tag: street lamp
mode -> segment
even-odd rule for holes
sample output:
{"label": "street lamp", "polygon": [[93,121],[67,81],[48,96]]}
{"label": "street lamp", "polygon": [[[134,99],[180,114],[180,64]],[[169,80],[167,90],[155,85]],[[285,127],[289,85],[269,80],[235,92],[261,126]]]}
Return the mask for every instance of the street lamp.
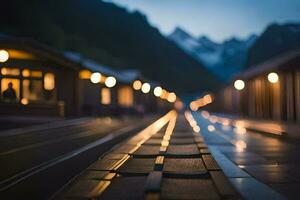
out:
{"label": "street lamp", "polygon": [[115,86],[117,81],[116,82],[116,78],[112,76],[108,77],[107,77],[105,81],[105,85],[110,88]]}
{"label": "street lamp", "polygon": [[150,84],[149,83],[145,83],[143,84],[141,89],[143,93],[149,93],[149,92],[151,88]]}
{"label": "street lamp", "polygon": [[159,86],[155,88],[153,92],[156,97],[160,97],[161,96],[163,91],[161,87],[159,87]]}
{"label": "street lamp", "polygon": [[278,82],[279,78],[278,74],[274,72],[270,72],[272,73],[269,73],[267,79],[268,77],[269,82],[274,83]]}
{"label": "street lamp", "polygon": [[170,92],[172,93],[169,93],[167,100],[171,103],[175,102],[176,100],[176,94],[174,92]]}
{"label": "street lamp", "polygon": [[142,86],[142,84],[140,80],[135,80],[133,83],[133,88],[136,90],[140,90]]}
{"label": "street lamp", "polygon": [[234,85],[235,89],[239,90],[243,90],[245,86],[245,84],[243,80],[236,80],[234,83]]}
{"label": "street lamp", "polygon": [[5,50],[0,50],[0,62],[6,62],[9,58],[9,53]]}
{"label": "street lamp", "polygon": [[102,75],[98,72],[94,72],[96,73],[92,73],[90,79],[92,83],[96,84],[100,82],[101,80]]}

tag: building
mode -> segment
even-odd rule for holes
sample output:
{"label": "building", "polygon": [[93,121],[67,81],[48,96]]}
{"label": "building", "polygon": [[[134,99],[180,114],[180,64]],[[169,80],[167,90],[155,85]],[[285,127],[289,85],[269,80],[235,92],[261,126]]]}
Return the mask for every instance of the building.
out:
{"label": "building", "polygon": [[[24,114],[39,115],[62,116],[73,116],[77,114],[78,110],[78,89],[78,72],[81,66],[67,59],[59,53],[45,46],[30,40],[2,36],[0,39],[0,49],[2,49],[0,53],[0,86],[1,90],[0,113],[2,114]],[[12,84],[12,90],[16,93],[15,97],[6,97],[5,92],[8,88],[10,83]]]}
{"label": "building", "polygon": [[219,104],[217,109],[226,112],[231,112],[240,114],[251,117],[296,122],[300,123],[300,50],[296,50],[276,57],[256,66],[251,67],[247,70],[236,77],[235,82],[223,89],[217,96],[218,100],[215,101]]}
{"label": "building", "polygon": [[[134,114],[138,112],[154,112],[160,110],[171,108],[171,103],[161,96],[165,96],[169,94],[166,90],[161,90],[161,94],[156,96],[153,93],[154,87],[160,85],[146,80],[138,71],[130,70],[124,70],[116,71],[91,60],[84,58],[78,54],[67,52],[64,53],[56,51],[46,46],[31,40],[2,36],[0,36],[0,86],[1,90],[0,107],[0,115],[25,115],[70,116],[95,115],[113,115]],[[135,88],[133,84],[140,81],[140,88]]]}

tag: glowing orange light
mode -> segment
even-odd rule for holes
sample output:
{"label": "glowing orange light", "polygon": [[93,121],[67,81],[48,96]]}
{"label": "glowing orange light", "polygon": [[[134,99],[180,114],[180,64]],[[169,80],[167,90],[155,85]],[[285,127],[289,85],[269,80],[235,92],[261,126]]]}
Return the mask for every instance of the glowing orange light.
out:
{"label": "glowing orange light", "polygon": [[242,152],[247,146],[247,145],[244,141],[240,140],[236,142],[235,143],[235,144],[237,151]]}
{"label": "glowing orange light", "polygon": [[176,94],[172,92],[168,94],[168,96],[167,100],[171,103],[175,102],[176,100]]}
{"label": "glowing orange light", "polygon": [[142,86],[142,84],[140,80],[135,80],[133,83],[133,88],[136,90],[140,90]]}
{"label": "glowing orange light", "polygon": [[21,104],[26,105],[28,105],[29,102],[28,99],[24,98],[21,99]]}
{"label": "glowing orange light", "polygon": [[55,77],[53,73],[46,73],[44,76],[44,89],[50,91],[54,89],[55,87]]}

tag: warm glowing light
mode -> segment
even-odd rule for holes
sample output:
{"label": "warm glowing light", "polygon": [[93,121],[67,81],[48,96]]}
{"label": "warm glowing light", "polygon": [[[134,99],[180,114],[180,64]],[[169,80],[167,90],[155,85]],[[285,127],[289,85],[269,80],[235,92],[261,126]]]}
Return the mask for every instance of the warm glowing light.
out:
{"label": "warm glowing light", "polygon": [[94,72],[96,73],[92,73],[90,79],[92,83],[96,84],[100,82],[101,81],[101,77],[102,75],[98,72]]}
{"label": "warm glowing light", "polygon": [[193,101],[193,102],[190,103],[190,109],[193,111],[197,111],[198,109],[197,103]]}
{"label": "warm glowing light", "polygon": [[0,50],[0,62],[6,62],[9,58],[9,53],[5,50]]}
{"label": "warm glowing light", "polygon": [[279,78],[278,74],[274,72],[270,73],[269,72],[267,79],[268,77],[269,82],[274,83],[278,82]]}
{"label": "warm glowing light", "polygon": [[90,79],[90,78],[92,74],[89,70],[81,70],[79,73],[79,78],[82,79],[88,79],[86,80]]}
{"label": "warm glowing light", "polygon": [[28,105],[29,102],[28,99],[24,98],[21,99],[21,104],[26,105]]}
{"label": "warm glowing light", "polygon": [[111,92],[109,88],[102,88],[101,91],[101,103],[105,105],[107,105],[111,103]]}
{"label": "warm glowing light", "polygon": [[161,146],[163,146],[167,147],[169,145],[169,141],[168,140],[164,140],[161,142]]}
{"label": "warm glowing light", "polygon": [[238,134],[242,134],[241,135],[246,133],[247,132],[246,128],[242,127],[236,127],[235,129],[234,127],[234,132]]}
{"label": "warm glowing light", "polygon": [[212,132],[215,131],[215,127],[212,125],[210,125],[207,127],[208,131]]}
{"label": "warm glowing light", "polygon": [[212,96],[208,94],[209,95],[205,95],[203,98],[205,103],[207,104],[212,103]]}
{"label": "warm glowing light", "polygon": [[24,69],[22,72],[22,76],[25,77],[29,77],[30,75],[30,71],[28,69]]}
{"label": "warm glowing light", "polygon": [[165,99],[169,98],[168,97],[168,93],[164,88],[162,91],[162,96],[161,94],[160,98]]}
{"label": "warm glowing light", "polygon": [[49,90],[49,91],[54,89],[55,87],[55,77],[53,73],[46,73],[44,76],[44,88],[45,90]]}
{"label": "warm glowing light", "polygon": [[149,93],[149,92],[151,88],[150,84],[149,83],[145,83],[143,84],[141,89],[143,93]]}
{"label": "warm glowing light", "polygon": [[198,126],[194,126],[193,129],[194,132],[199,133],[200,131],[200,127]]}
{"label": "warm glowing light", "polygon": [[236,142],[235,141],[235,145],[238,152],[242,152],[247,146],[247,145],[244,141],[240,140]]}
{"label": "warm glowing light", "polygon": [[142,84],[140,80],[136,80],[133,82],[133,86],[134,90],[140,90],[142,86]]}
{"label": "warm glowing light", "polygon": [[234,85],[235,89],[239,90],[243,90],[245,86],[245,84],[243,80],[236,80],[234,83]]}
{"label": "warm glowing light", "polygon": [[31,71],[31,77],[41,78],[42,76],[42,71],[34,70],[35,71]]}
{"label": "warm glowing light", "polygon": [[197,126],[197,122],[196,121],[192,119],[191,121],[190,119],[190,123],[191,127]]}
{"label": "warm glowing light", "polygon": [[133,106],[134,100],[133,89],[131,87],[127,86],[122,86],[118,88],[117,92],[118,96],[117,101],[118,99],[118,104],[122,106],[123,107],[129,107]]}
{"label": "warm glowing light", "polygon": [[115,86],[117,81],[115,80],[117,79],[111,76],[109,77],[107,77],[105,81],[105,85],[110,88]]}
{"label": "warm glowing light", "polygon": [[155,87],[154,91],[153,91],[155,96],[159,97],[160,96],[161,96],[163,91],[162,88],[158,86],[159,87]]}
{"label": "warm glowing light", "polygon": [[173,93],[169,93],[167,100],[172,103],[176,101],[176,94],[172,92]]}
{"label": "warm glowing light", "polygon": [[20,70],[17,68],[2,68],[1,71],[2,76],[3,75],[7,75],[16,76],[20,75]]}

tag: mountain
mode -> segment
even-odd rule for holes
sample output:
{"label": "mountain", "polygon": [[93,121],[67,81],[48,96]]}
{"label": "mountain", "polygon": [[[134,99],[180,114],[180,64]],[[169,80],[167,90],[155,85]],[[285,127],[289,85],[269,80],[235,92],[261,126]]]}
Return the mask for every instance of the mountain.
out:
{"label": "mountain", "polygon": [[164,87],[182,94],[212,90],[220,86],[221,82],[204,67],[194,58],[189,55],[175,44],[167,39],[155,28],[149,25],[146,17],[141,13],[136,11],[130,12],[111,3],[104,2],[100,0],[45,0],[41,1],[37,0],[14,0],[1,2],[1,14],[6,17],[0,17],[0,32],[10,35],[32,38],[62,51],[69,51],[78,52],[84,56],[95,60],[105,65],[119,69],[135,68],[139,70],[148,78],[162,83]]}
{"label": "mountain", "polygon": [[242,70],[245,64],[247,56],[247,52],[249,48],[254,42],[256,40],[256,36],[252,35],[248,38],[246,40],[242,40],[234,38],[227,40],[222,43],[217,43],[212,41],[208,37],[204,36],[197,38],[192,36],[181,28],[177,28],[167,37],[176,43],[180,47],[185,51],[196,59],[210,70],[216,75],[222,79],[227,81],[231,79],[234,75]]}
{"label": "mountain", "polygon": [[300,49],[300,23],[292,23],[284,24],[280,25],[280,24],[276,23],[269,25],[266,29],[255,42],[250,48],[248,52],[247,63],[247,67],[250,67],[271,58],[283,53],[296,49]]}

